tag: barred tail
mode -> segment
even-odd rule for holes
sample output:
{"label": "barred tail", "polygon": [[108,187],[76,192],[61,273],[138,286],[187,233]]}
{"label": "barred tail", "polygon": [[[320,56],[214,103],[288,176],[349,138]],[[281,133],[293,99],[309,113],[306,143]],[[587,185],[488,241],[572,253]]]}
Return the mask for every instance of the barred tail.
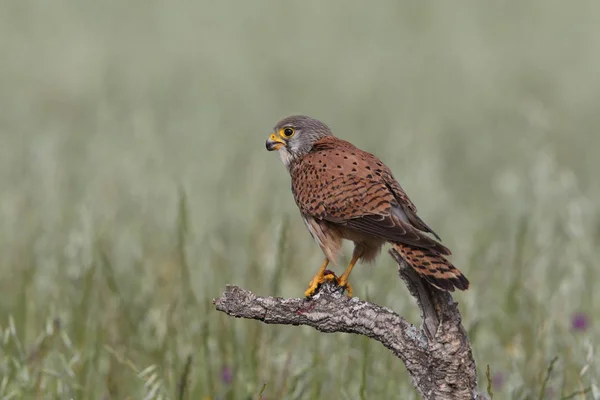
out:
{"label": "barred tail", "polygon": [[425,280],[435,287],[441,290],[454,292],[455,288],[461,290],[466,290],[469,286],[469,280],[443,256],[433,250],[417,248],[398,243],[394,243],[392,246],[407,263]]}

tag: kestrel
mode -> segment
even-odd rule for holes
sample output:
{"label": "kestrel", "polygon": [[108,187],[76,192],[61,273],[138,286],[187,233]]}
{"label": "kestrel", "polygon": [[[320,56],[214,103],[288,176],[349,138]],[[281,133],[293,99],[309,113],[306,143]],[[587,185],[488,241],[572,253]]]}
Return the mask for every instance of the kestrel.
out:
{"label": "kestrel", "polygon": [[[436,288],[447,291],[465,290],[470,286],[467,278],[445,258],[452,252],[439,242],[440,238],[417,214],[417,210],[389,169],[375,156],[359,149],[350,143],[334,136],[326,124],[306,116],[290,116],[278,122],[266,143],[267,150],[279,152],[280,157],[290,174],[293,195],[306,226],[325,254],[325,260],[304,294],[310,298],[325,280],[335,281],[352,296],[352,290],[348,282],[349,275],[357,261],[366,262],[374,261],[384,244],[388,242],[419,275]],[[342,238],[355,243],[352,258],[345,272],[338,278],[327,269],[329,262],[336,264],[341,250]]]}

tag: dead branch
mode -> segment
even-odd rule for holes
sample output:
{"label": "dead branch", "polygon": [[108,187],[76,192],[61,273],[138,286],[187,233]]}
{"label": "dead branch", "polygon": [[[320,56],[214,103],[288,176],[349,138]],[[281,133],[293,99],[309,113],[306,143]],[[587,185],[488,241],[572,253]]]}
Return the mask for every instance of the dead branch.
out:
{"label": "dead branch", "polygon": [[312,299],[294,298],[259,297],[249,291],[229,284],[222,296],[214,301],[216,309],[234,317],[260,320],[266,324],[307,325],[325,333],[342,332],[364,335],[381,343],[403,361],[411,378],[412,383],[423,399],[450,399],[454,400],[469,399],[478,399],[476,368],[466,331],[462,326],[457,304],[449,293],[437,290],[420,279],[411,267],[406,265],[400,256],[392,249],[390,253],[398,263],[400,276],[406,284],[410,292],[416,299],[421,312],[422,325],[419,329],[388,308],[345,296],[336,285],[328,283],[323,285]]}

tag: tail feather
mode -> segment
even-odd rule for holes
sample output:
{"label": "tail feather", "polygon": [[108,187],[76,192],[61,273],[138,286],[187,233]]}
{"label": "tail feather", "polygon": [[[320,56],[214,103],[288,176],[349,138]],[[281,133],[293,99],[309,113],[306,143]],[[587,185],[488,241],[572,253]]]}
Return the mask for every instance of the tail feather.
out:
{"label": "tail feather", "polygon": [[467,290],[469,286],[469,280],[442,255],[432,250],[419,248],[408,246],[398,243],[394,243],[393,247],[408,264],[425,280],[435,287],[441,290],[453,292],[455,288],[461,290]]}

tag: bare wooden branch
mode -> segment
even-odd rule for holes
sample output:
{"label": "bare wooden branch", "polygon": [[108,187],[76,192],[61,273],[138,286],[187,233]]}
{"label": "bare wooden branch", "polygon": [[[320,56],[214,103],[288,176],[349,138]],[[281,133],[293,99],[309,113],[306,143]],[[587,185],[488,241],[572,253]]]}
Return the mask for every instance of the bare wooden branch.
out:
{"label": "bare wooden branch", "polygon": [[449,293],[440,291],[423,282],[411,268],[405,264],[401,257],[393,249],[389,251],[398,263],[400,275],[415,298],[421,311],[422,327],[418,328],[388,308],[345,296],[338,287],[330,283],[323,284],[317,293],[312,299],[260,297],[244,289],[229,284],[221,297],[213,301],[216,309],[234,317],[260,320],[268,324],[305,325],[326,333],[345,332],[367,336],[381,343],[403,361],[416,389],[424,399],[450,399],[454,400],[478,399],[476,369],[469,340],[463,327],[457,305]]}

